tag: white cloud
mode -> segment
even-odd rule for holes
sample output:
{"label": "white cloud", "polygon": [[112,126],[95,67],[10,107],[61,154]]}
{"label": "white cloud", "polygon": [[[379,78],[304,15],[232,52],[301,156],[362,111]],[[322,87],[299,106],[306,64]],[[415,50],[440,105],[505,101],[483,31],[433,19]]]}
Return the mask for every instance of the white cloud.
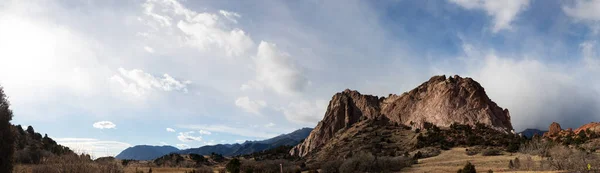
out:
{"label": "white cloud", "polygon": [[146,46],[144,46],[144,50],[148,52],[149,53],[154,53],[154,49],[150,47]]}
{"label": "white cloud", "polygon": [[265,127],[269,128],[275,126],[275,124],[271,122],[271,123],[266,124]]}
{"label": "white cloud", "polygon": [[[600,116],[597,112],[600,111],[600,102],[598,90],[593,88],[595,82],[588,83],[578,74],[586,74],[590,72],[581,63],[569,64],[553,64],[529,57],[508,57],[496,54],[494,50],[486,51],[480,51],[474,46],[463,46],[466,58],[459,58],[466,61],[466,77],[472,77],[484,87],[488,96],[501,107],[509,109],[513,127],[517,130],[523,130],[527,128],[533,128],[546,129],[552,121],[560,122],[565,127],[577,127],[585,123],[589,123],[589,118]],[[585,51],[587,44],[582,44],[582,51]],[[469,57],[469,55],[482,55],[479,57]]]}
{"label": "white cloud", "polygon": [[246,141],[244,140],[239,139],[234,141],[237,143],[242,143]]}
{"label": "white cloud", "polygon": [[78,153],[86,153],[90,155],[95,158],[107,156],[115,156],[123,150],[127,148],[133,146],[127,143],[115,141],[105,141],[92,138],[54,138],[58,144],[66,146],[70,148],[74,151]]}
{"label": "white cloud", "polygon": [[198,134],[205,135],[211,135],[212,133],[210,131],[202,130],[197,131],[200,133]]}
{"label": "white cloud", "polygon": [[251,80],[246,83],[241,85],[240,88],[241,91],[251,91],[249,90],[263,91],[263,87],[262,84],[253,80]]}
{"label": "white cloud", "polygon": [[529,0],[501,0],[497,1],[491,0],[449,0],[449,1],[457,4],[464,8],[469,9],[477,9],[484,10],[488,16],[492,16],[494,21],[494,25],[492,31],[497,32],[504,29],[511,30],[512,28],[511,24],[518,14],[528,8]]}
{"label": "white cloud", "polygon": [[260,110],[267,106],[266,102],[262,100],[251,100],[247,97],[241,97],[236,99],[235,104],[238,107],[242,108],[244,111],[258,115],[260,115]]}
{"label": "white cloud", "polygon": [[186,93],[188,92],[187,86],[192,83],[189,81],[180,81],[174,78],[167,74],[164,74],[162,78],[154,76],[141,70],[137,69],[133,69],[129,71],[122,68],[118,68],[119,74],[114,75],[109,79],[113,82],[120,85],[123,89],[123,92],[137,96],[142,96],[149,92],[154,90],[171,91],[180,91]]}
{"label": "white cloud", "polygon": [[103,129],[113,129],[117,126],[115,124],[109,121],[98,121],[100,122],[95,122],[93,125],[94,128]]}
{"label": "white cloud", "polygon": [[598,53],[598,50],[596,49],[597,43],[596,41],[586,41],[580,44],[580,46],[583,57],[583,61],[587,68],[591,69],[592,70],[600,70],[600,57]]}
{"label": "white cloud", "polygon": [[278,50],[277,45],[262,41],[259,46],[255,61],[257,74],[257,81],[272,89],[280,94],[291,95],[302,92],[308,86],[309,82],[307,78],[302,74],[293,62],[289,54]]}
{"label": "white cloud", "polygon": [[215,145],[216,144],[214,140],[209,140],[211,141],[204,141],[203,144],[206,145]]}
{"label": "white cloud", "polygon": [[202,136],[194,136],[192,135],[196,132],[192,131],[187,131],[189,132],[180,132],[178,136],[177,137],[180,141],[184,142],[197,141],[202,141]]}
{"label": "white cloud", "polygon": [[161,145],[165,146],[170,144],[167,144],[169,143],[163,142],[161,141],[160,144]]}
{"label": "white cloud", "polygon": [[303,101],[291,102],[287,107],[283,108],[283,112],[287,119],[292,122],[303,124],[313,125],[322,120],[328,105],[328,102],[324,100],[317,100],[312,102],[310,101]]}
{"label": "white cloud", "polygon": [[595,21],[600,21],[600,13],[597,12],[600,10],[600,1],[596,0],[576,0],[574,5],[569,5],[565,4],[562,8],[566,15],[567,15],[576,19],[576,20]]}
{"label": "white cloud", "polygon": [[[254,43],[248,34],[241,29],[237,28],[231,29],[217,14],[202,12],[196,12],[185,7],[177,1],[159,1],[149,0],[144,3],[144,13],[151,18],[148,25],[156,29],[160,28],[177,29],[183,33],[185,44],[205,52],[214,52],[221,51],[228,56],[240,56],[245,55],[248,51],[254,47]],[[221,10],[220,13],[228,20],[237,23],[235,19],[241,17],[239,14]],[[176,23],[176,26],[172,26],[172,23]],[[215,51],[214,48],[219,49]]]}
{"label": "white cloud", "polygon": [[218,12],[229,20],[235,23],[239,22],[235,19],[241,17],[241,15],[235,12],[225,11],[226,10],[221,10]]}
{"label": "white cloud", "polygon": [[176,144],[176,147],[180,149],[186,149],[190,148],[190,146],[186,144]]}
{"label": "white cloud", "polygon": [[166,131],[169,132],[176,132],[176,130],[172,128],[166,128]]}
{"label": "white cloud", "polygon": [[278,134],[269,133],[261,131],[250,131],[246,128],[239,128],[231,127],[224,125],[178,125],[178,127],[193,130],[208,130],[208,131],[224,133],[237,135],[247,137],[269,138],[276,136]]}

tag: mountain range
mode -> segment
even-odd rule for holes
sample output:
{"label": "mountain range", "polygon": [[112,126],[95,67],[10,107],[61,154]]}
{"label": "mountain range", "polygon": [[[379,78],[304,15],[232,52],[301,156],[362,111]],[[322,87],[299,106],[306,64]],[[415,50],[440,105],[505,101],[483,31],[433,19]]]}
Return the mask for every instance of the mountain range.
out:
{"label": "mountain range", "polygon": [[258,141],[247,141],[241,144],[221,144],[209,146],[204,146],[197,148],[192,148],[184,150],[179,151],[178,153],[185,154],[194,154],[207,155],[213,153],[213,152],[219,154],[227,156],[231,156],[248,154],[274,148],[285,145],[294,146],[304,140],[310,133],[314,129],[310,128],[303,128],[292,132],[288,134],[283,134],[269,139]]}
{"label": "mountain range", "polygon": [[295,146],[306,138],[312,130],[312,128],[302,128],[287,134],[283,134],[272,138],[258,141],[247,141],[243,143],[227,144],[219,144],[181,150],[171,146],[157,146],[139,145],[132,147],[126,149],[115,157],[119,159],[142,160],[152,160],[167,154],[173,153],[186,154],[192,154],[209,155],[213,153],[219,154],[227,156],[243,155],[266,150],[282,146]]}
{"label": "mountain range", "polygon": [[116,156],[114,157],[119,159],[140,160],[152,160],[167,154],[179,151],[179,149],[175,147],[171,146],[156,146],[142,145],[138,145],[136,146],[130,147],[124,150]]}

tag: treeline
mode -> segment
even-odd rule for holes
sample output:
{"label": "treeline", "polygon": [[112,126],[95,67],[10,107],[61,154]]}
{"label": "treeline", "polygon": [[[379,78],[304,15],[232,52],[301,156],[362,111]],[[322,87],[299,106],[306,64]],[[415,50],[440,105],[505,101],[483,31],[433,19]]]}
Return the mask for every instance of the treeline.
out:
{"label": "treeline", "polygon": [[16,152],[15,151],[14,158],[16,163],[29,164],[39,164],[43,159],[54,155],[58,156],[66,154],[75,154],[72,150],[67,147],[60,145],[46,134],[42,138],[42,135],[34,130],[32,126],[28,126],[24,131],[21,125],[12,126],[12,133],[14,136],[14,140]]}

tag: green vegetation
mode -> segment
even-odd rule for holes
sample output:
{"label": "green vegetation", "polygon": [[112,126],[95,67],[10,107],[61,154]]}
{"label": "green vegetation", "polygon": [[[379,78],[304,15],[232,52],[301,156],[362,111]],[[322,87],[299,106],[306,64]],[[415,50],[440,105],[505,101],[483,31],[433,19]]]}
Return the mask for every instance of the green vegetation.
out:
{"label": "green vegetation", "polygon": [[13,164],[14,162],[12,157],[15,151],[14,147],[15,141],[14,143],[14,138],[12,130],[12,126],[10,122],[13,116],[12,110],[9,109],[10,104],[4,92],[2,87],[0,87],[0,172],[12,172],[13,168]]}
{"label": "green vegetation", "polygon": [[521,143],[525,141],[525,139],[516,135],[497,131],[483,124],[477,123],[474,129],[471,125],[453,124],[447,129],[442,129],[430,123],[424,123],[424,127],[425,131],[420,133],[417,137],[417,143],[416,147],[420,148],[432,146],[434,147],[438,146],[442,149],[446,150],[456,146],[484,146],[503,147],[509,152],[516,152],[520,146]]}
{"label": "green vegetation", "polygon": [[469,162],[467,162],[467,163],[463,168],[458,170],[457,173],[476,173],[476,170],[474,165]]}
{"label": "green vegetation", "polygon": [[238,158],[234,158],[228,162],[226,166],[226,170],[231,173],[239,173],[240,171],[240,167],[241,163],[239,159]]}
{"label": "green vegetation", "polygon": [[321,167],[322,172],[330,173],[331,172],[337,173],[354,172],[397,172],[413,164],[414,160],[408,157],[402,156],[395,157],[383,156],[379,157],[367,152],[359,152],[351,157],[344,160],[335,160],[329,161],[324,163]]}

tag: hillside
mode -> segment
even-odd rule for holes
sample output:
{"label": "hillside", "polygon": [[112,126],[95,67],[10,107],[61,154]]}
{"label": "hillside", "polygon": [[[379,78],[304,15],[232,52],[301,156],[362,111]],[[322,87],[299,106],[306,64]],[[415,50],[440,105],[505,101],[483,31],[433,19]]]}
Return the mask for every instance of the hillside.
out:
{"label": "hillside", "polygon": [[313,129],[311,128],[302,128],[287,134],[283,134],[275,137],[259,141],[247,141],[241,144],[220,144],[216,145],[204,146],[197,148],[192,148],[184,150],[179,151],[178,153],[185,154],[191,154],[208,155],[212,153],[215,153],[227,156],[233,156],[249,154],[274,148],[281,146],[295,146],[307,137]]}
{"label": "hillside", "polygon": [[[331,157],[347,157],[339,154],[346,151],[371,150],[372,154],[380,153],[384,155],[397,155],[401,153],[409,152],[417,148],[418,137],[414,132],[410,133],[411,129],[419,133],[420,129],[430,129],[421,140],[430,139],[437,139],[427,141],[439,146],[449,142],[460,144],[467,143],[459,141],[470,137],[480,139],[495,139],[488,144],[497,145],[504,140],[492,138],[496,136],[509,138],[510,144],[519,140],[513,135],[502,135],[509,134],[513,131],[508,110],[500,107],[487,96],[483,87],[471,78],[434,76],[416,88],[399,96],[390,94],[387,98],[361,94],[357,91],[346,90],[333,96],[322,121],[317,125],[304,142],[296,146],[289,153],[293,155],[303,157],[308,155],[312,158],[319,160],[325,160]],[[470,129],[482,129],[482,134],[471,133]],[[448,129],[442,132],[439,128]],[[447,135],[454,135],[454,139]],[[509,143],[504,143],[504,148]]]}
{"label": "hillside", "polygon": [[41,162],[44,158],[48,158],[53,156],[57,156],[69,154],[75,154],[72,150],[67,147],[58,144],[51,138],[46,135],[42,136],[39,132],[35,132],[34,128],[29,125],[25,131],[21,125],[11,125],[12,132],[15,138],[15,144],[16,150],[15,155],[15,162],[19,163],[32,164],[36,164]]}
{"label": "hillside", "polygon": [[156,146],[142,145],[138,145],[136,146],[130,147],[124,150],[115,157],[119,159],[140,160],[152,160],[167,154],[179,151],[180,150],[172,146]]}

